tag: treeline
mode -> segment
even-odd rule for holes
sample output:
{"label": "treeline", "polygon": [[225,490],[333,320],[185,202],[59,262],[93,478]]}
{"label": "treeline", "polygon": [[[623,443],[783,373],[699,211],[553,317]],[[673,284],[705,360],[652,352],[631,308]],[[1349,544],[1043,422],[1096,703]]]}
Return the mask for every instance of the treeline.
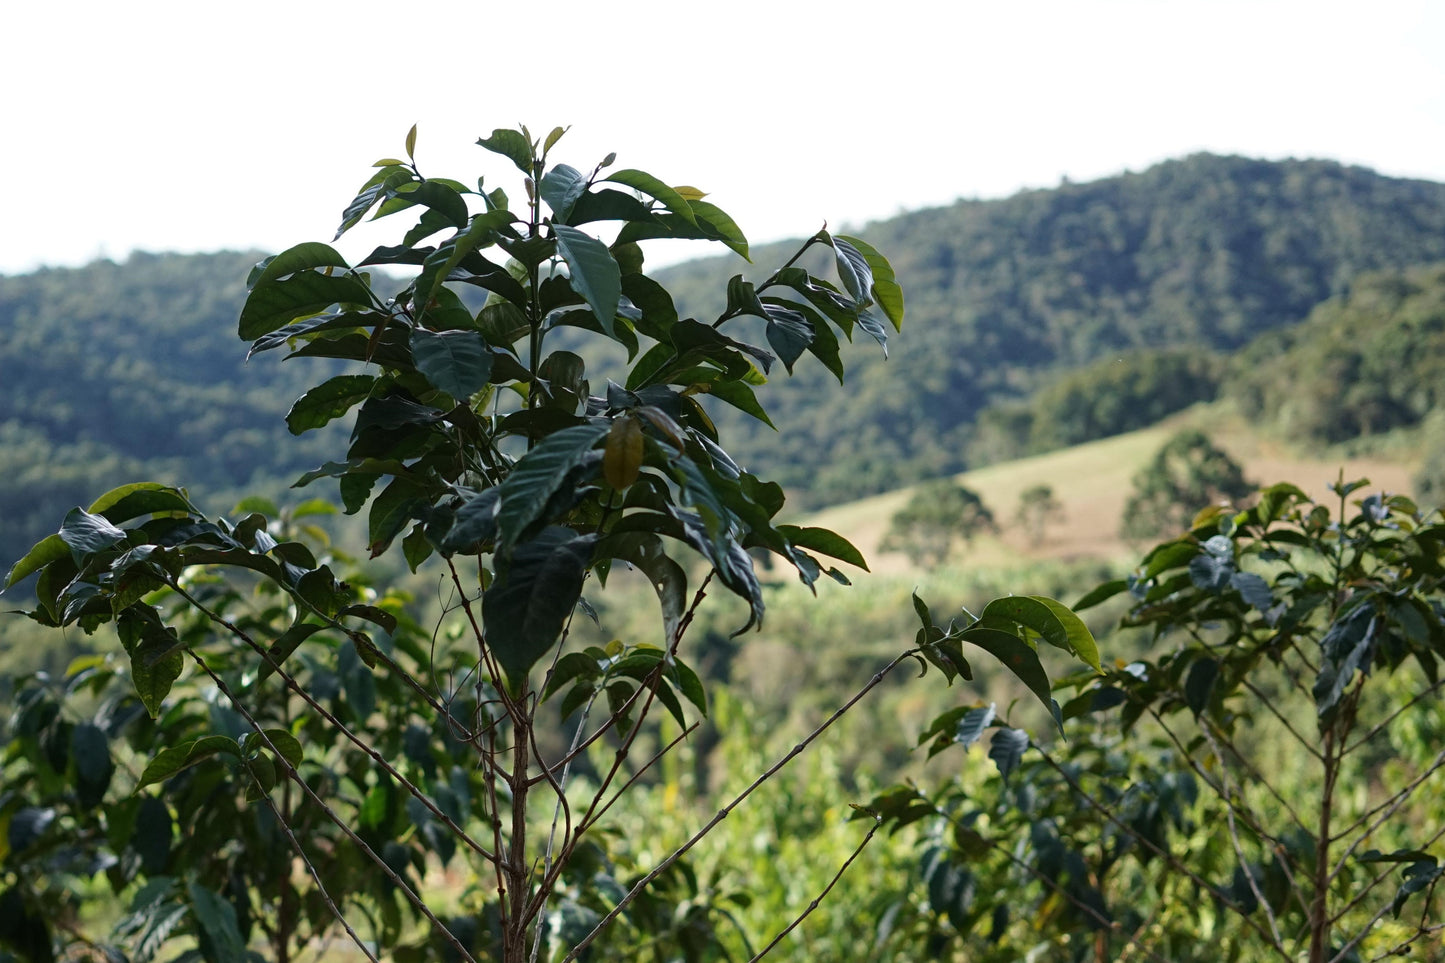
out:
{"label": "treeline", "polygon": [[1224,391],[1247,416],[1285,436],[1302,441],[1325,444],[1417,425],[1445,402],[1445,263],[1399,272],[1372,273],[1359,277],[1347,294],[1319,305],[1303,324],[1262,336],[1233,358]]}
{"label": "treeline", "polygon": [[247,365],[235,331],[247,271],[262,256],[254,252],[190,256],[136,254],[123,263],[98,262],[81,269],[56,269],[0,279],[0,499],[0,569],[4,569],[40,537],[54,531],[68,510],[127,480],[154,480],[193,487],[214,497],[216,510],[248,491],[280,492],[300,473],[318,464],[326,448],[305,437],[279,444],[287,433],[283,416],[307,383],[299,361],[279,365],[270,358]]}
{"label": "treeline", "polygon": [[[1220,359],[1267,331],[1287,329],[1332,296],[1366,311],[1416,312],[1409,285],[1430,286],[1424,275],[1396,284],[1355,280],[1363,271],[1445,261],[1445,184],[1395,179],[1328,162],[1273,162],[1200,155],[1105,180],[910,213],[859,230],[892,261],[908,298],[904,335],[890,343],[891,359],[854,349],[846,386],[812,362],[764,387],[770,411],[791,426],[787,439],[723,405],[714,410],[748,466],[784,481],[801,507],[843,500],[1019,453],[1071,444],[1149,424],[1173,410],[1224,391],[1314,432],[1377,430],[1432,405],[1425,352],[1403,330],[1387,343],[1359,320],[1355,363],[1321,353],[1303,333],[1262,344],[1237,367]],[[0,280],[0,566],[119,475],[189,485],[225,497],[256,489],[275,492],[320,461],[328,446],[310,437],[283,445],[284,415],[307,379],[270,357],[246,366],[234,328],[254,252],[198,256],[150,255]],[[722,309],[729,275],[761,276],[793,250],[781,245],[754,249],[754,268],[733,257],[690,262],[661,272],[684,312],[705,319]],[[1306,369],[1327,370],[1296,401],[1291,383]],[[1403,350],[1419,360],[1419,376],[1384,366]],[[1289,376],[1273,361],[1280,351],[1303,352]],[[1335,376],[1353,379],[1352,396],[1330,387]],[[1251,358],[1270,358],[1250,380]]]}
{"label": "treeline", "polygon": [[[746,423],[728,426],[744,452],[814,502],[838,500],[961,469],[1004,452],[989,450],[999,436],[973,430],[980,411],[996,406],[1036,404],[1036,391],[1073,379],[1069,371],[1096,362],[1101,366],[1052,396],[1057,400],[1120,375],[1123,395],[1139,398],[1139,388],[1171,371],[1186,378],[1164,408],[1209,396],[1213,375],[1202,353],[1235,351],[1264,332],[1298,323],[1319,302],[1346,292],[1360,272],[1445,260],[1445,185],[1384,177],[1367,170],[1318,161],[1271,162],[1199,154],[1133,174],[908,214],[859,230],[892,260],[908,298],[905,331],[887,362],[859,351],[844,387],[813,366],[787,382],[770,385],[771,405],[793,426],[788,441]],[[734,257],[690,263],[667,271],[669,285],[699,317],[718,309],[726,277],[749,269]],[[1102,423],[1050,426],[1031,418],[1024,447],[1080,441],[1092,433],[1136,427],[1149,415],[1142,411]],[[784,256],[781,246],[757,250],[758,274]],[[847,468],[837,467],[842,450],[854,460]],[[1162,410],[1157,398],[1142,405],[1151,412]]]}

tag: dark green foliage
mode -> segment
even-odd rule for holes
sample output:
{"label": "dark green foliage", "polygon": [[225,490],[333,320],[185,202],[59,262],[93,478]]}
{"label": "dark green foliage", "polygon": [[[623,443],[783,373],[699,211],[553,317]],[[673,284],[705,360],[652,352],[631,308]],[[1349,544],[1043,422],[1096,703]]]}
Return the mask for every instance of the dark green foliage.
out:
{"label": "dark green foliage", "polygon": [[1148,539],[1171,531],[1187,530],[1198,512],[1210,506],[1239,499],[1249,494],[1252,485],[1244,479],[1241,467],[1202,432],[1190,430],[1175,434],[1156,454],[1149,464],[1134,477],[1132,492],[1124,508],[1121,534],[1127,539]]}
{"label": "dark green foliage", "polygon": [[[134,892],[131,914],[116,928],[127,955],[145,963],[172,932],[192,936],[205,963],[243,963],[254,940],[278,961],[343,933],[368,957],[371,944],[395,959],[525,960],[601,953],[702,963],[717,956],[713,928],[724,913],[682,860],[691,842],[624,889],[609,858],[602,816],[658,760],[632,751],[664,740],[658,708],[687,733],[709,702],[683,640],[711,586],[739,596],[747,613],[738,634],[762,622],[765,598],[753,556],[776,555],[810,587],[823,575],[848,583],[825,559],[863,564],[858,550],[833,531],[780,524],[784,490],[737,465],[699,398],[710,394],[767,424],[756,389],[809,354],[841,376],[840,344],[860,329],[882,345],[903,323],[903,297],[887,260],[863,240],[818,232],[761,282],[728,282],[729,304],[710,323],[679,315],[667,291],[645,276],[638,238],[713,239],[744,255],[747,243],[728,216],[696,195],[634,170],[603,177],[610,155],[586,174],[547,159],[563,128],[541,141],[522,128],[478,141],[524,170],[526,205],[514,213],[505,193],[420,174],[410,133],[404,160],[384,158],[343,214],[339,235],[372,211],[419,215],[399,246],[379,248],[354,265],[326,243],[302,243],[254,266],[236,327],[252,351],[340,359],[365,368],[308,387],[286,419],[297,435],[345,418],[353,425],[343,456],[304,474],[297,485],[336,478],[347,514],[364,514],[373,559],[397,547],[413,571],[432,559],[446,609],[430,634],[408,620],[401,597],[375,592],[297,518],[321,510],[309,502],[287,512],[251,498],[230,518],[208,518],[182,489],[158,483],[127,484],[74,509],[10,569],[5,589],[35,576],[34,623],[92,633],[111,624],[125,653],[124,670],[92,657],[58,693],[39,675],[23,686],[0,776],[0,819],[8,828],[3,897],[13,921],[0,937],[33,961],[77,935],[32,924],[34,905],[67,914],[82,880],[104,868],[113,893]],[[916,643],[868,681],[860,697],[911,656],[965,676],[964,641],[996,656],[1049,707],[1049,680],[1033,647],[1040,638],[1099,668],[1097,649],[1085,626],[1055,601],[1034,597],[994,603],[963,627],[924,624]],[[576,614],[601,622],[583,587],[601,592],[626,564],[644,573],[659,599],[661,630],[598,647],[570,636]],[[461,852],[471,868],[464,917],[441,920],[421,893],[424,874]],[[616,380],[597,378],[573,345],[594,340],[631,360]],[[125,701],[125,724],[115,724],[75,698],[89,670],[96,699]],[[117,787],[114,741],[123,737],[147,762]],[[837,285],[796,266],[813,250],[830,253]],[[578,225],[620,220],[611,244]],[[360,269],[377,263],[412,272],[402,279]],[[653,199],[619,201],[611,181]],[[468,307],[463,288],[487,291],[486,302]]]}
{"label": "dark green foliage", "polygon": [[1445,265],[1439,264],[1407,271],[1363,275],[1354,281],[1343,295],[1318,306],[1302,324],[1263,337],[1232,359],[1224,395],[1236,401],[1244,414],[1293,440],[1320,445],[1415,425],[1445,402]]}
{"label": "dark green foliage", "polygon": [[997,531],[997,525],[991,510],[984,504],[977,493],[952,481],[937,481],[918,486],[905,505],[891,517],[888,531],[879,546],[883,551],[902,551],[917,565],[936,565],[948,557],[958,541],[968,545],[976,535]]}
{"label": "dark green foliage", "polygon": [[1029,400],[990,407],[980,412],[970,455],[983,463],[1062,448],[1150,426],[1168,415],[1196,403],[1214,400],[1224,368],[1223,357],[1201,349],[1147,349],[1132,351],[1064,373],[1041,388]]}
{"label": "dark green foliage", "polygon": [[1436,809],[1445,758],[1440,752],[1440,660],[1445,654],[1445,522],[1402,497],[1363,493],[1364,482],[1338,482],[1334,505],[1317,504],[1289,483],[1263,488],[1246,511],[1215,513],[1183,536],[1153,548],[1129,576],[1098,587],[1078,609],[1120,596],[1129,606],[1121,625],[1147,637],[1149,655],[1056,685],[1069,739],[1052,743],[1019,737],[991,706],[955,709],[938,717],[920,739],[930,755],[975,744],[992,727],[989,754],[1001,777],[985,785],[969,773],[929,795],[910,785],[886,789],[870,805],[891,829],[921,823],[921,876],[890,934],[898,948],[928,944],[932,957],[1004,962],[1032,954],[1055,960],[1198,959],[1204,939],[1212,961],[1375,959],[1437,950],[1441,852]]}

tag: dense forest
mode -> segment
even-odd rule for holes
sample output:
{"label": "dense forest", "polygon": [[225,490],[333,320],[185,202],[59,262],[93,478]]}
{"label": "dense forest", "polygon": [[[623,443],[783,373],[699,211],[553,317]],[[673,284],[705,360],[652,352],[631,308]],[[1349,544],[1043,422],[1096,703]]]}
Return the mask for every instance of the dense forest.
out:
{"label": "dense forest", "polygon": [[[1394,311],[1407,328],[1418,298],[1409,292],[1438,282],[1440,273],[1361,281],[1358,297],[1345,298],[1361,273],[1445,260],[1445,184],[1395,179],[1328,162],[1275,162],[1200,155],[1105,180],[909,213],[861,231],[891,257],[908,298],[907,330],[887,358],[854,350],[846,386],[815,364],[766,388],[768,407],[795,426],[788,442],[732,409],[714,412],[750,464],[791,486],[798,504],[822,505],[1025,451],[1055,447],[1139,426],[1221,390],[1271,410],[1289,407],[1286,419],[1308,435],[1377,430],[1434,404],[1433,389],[1361,405],[1345,400],[1359,423],[1332,418],[1328,390],[1286,406],[1284,380],[1251,372],[1253,353],[1231,367],[1222,358],[1268,331],[1290,328],[1328,298],[1308,330],[1350,331],[1368,325],[1348,312]],[[281,444],[285,412],[318,361],[246,363],[234,323],[255,252],[196,256],[152,255],[0,279],[0,438],[0,559],[13,559],[73,506],[122,476],[193,486],[222,501],[248,490],[277,492],[329,450],[324,439],[310,435]],[[719,308],[728,275],[772,269],[785,253],[782,245],[754,249],[755,269],[734,257],[695,261],[660,272],[684,310],[704,318]],[[1386,358],[1414,343],[1402,328],[1399,339],[1356,344],[1369,359],[1330,359],[1332,377],[1357,377],[1366,393]],[[1254,350],[1270,357],[1287,346],[1303,367],[1325,363],[1315,337],[1285,335]],[[190,414],[178,430],[167,416],[177,409]],[[144,464],[121,452],[151,451]],[[1423,354],[1415,381],[1427,385]]]}

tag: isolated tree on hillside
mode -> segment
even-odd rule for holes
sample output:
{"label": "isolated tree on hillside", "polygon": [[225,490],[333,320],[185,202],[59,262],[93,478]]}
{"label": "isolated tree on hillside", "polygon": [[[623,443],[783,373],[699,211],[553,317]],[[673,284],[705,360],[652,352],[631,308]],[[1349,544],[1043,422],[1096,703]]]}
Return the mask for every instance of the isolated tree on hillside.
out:
{"label": "isolated tree on hillside", "polygon": [[1134,477],[1132,493],[1124,509],[1120,533],[1127,539],[1145,539],[1170,532],[1187,529],[1197,513],[1206,506],[1242,498],[1251,492],[1252,486],[1245,478],[1241,467],[1200,430],[1186,430],[1176,434],[1162,447],[1149,464]]}
{"label": "isolated tree on hillside", "polygon": [[1038,546],[1044,539],[1044,529],[1049,522],[1063,520],[1065,516],[1062,504],[1055,498],[1053,488],[1046,484],[1037,484],[1020,492],[1018,505],[1015,515],[1015,521],[1027,534],[1031,545]]}
{"label": "isolated tree on hillside", "polygon": [[884,551],[904,552],[915,565],[932,565],[940,563],[950,555],[957,541],[969,543],[977,534],[997,532],[998,528],[992,512],[977,493],[953,481],[936,481],[919,486],[902,509],[893,515],[889,529],[880,547]]}

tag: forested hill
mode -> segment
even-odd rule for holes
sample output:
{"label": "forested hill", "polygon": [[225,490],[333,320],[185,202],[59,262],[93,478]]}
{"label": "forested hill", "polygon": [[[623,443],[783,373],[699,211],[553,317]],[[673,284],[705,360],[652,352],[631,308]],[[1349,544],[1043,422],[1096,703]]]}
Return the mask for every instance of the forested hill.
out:
{"label": "forested hill", "polygon": [[0,556],[0,572],[37,539],[55,530],[66,511],[121,483],[151,479],[190,487],[213,509],[229,508],[227,501],[252,489],[279,490],[333,452],[310,438],[290,438],[282,419],[317,370],[300,361],[279,365],[270,357],[244,364],[245,346],[235,335],[247,272],[262,255],[253,252],[204,255],[135,255],[122,264],[99,261],[81,269],[47,269],[28,275],[0,278]]}
{"label": "forested hill", "polygon": [[[805,500],[817,505],[965,466],[976,414],[987,405],[1024,396],[1062,370],[1137,346],[1199,345],[1232,350],[1262,331],[1301,321],[1316,303],[1346,290],[1358,272],[1445,260],[1445,185],[1388,178],[1327,162],[1269,162],[1201,155],[1106,180],[911,213],[857,230],[891,258],[908,297],[907,320],[885,363],[871,342],[850,349],[850,378],[843,388],[810,359],[760,391],[785,436],[720,410],[750,467],[783,479]],[[229,497],[251,488],[280,486],[337,453],[337,445],[288,436],[282,416],[316,370],[264,356],[243,367],[244,346],[234,338],[244,279],[257,254],[151,255],[0,280],[0,571],[67,511],[120,481],[154,478]],[[763,275],[792,251],[780,245],[754,250],[755,268],[735,259],[710,258],[661,272],[686,309],[700,315],[720,303],[730,274]]]}
{"label": "forested hill", "polygon": [[[854,347],[849,383],[841,388],[816,366],[801,366],[793,384],[768,386],[770,405],[794,410],[808,438],[748,428],[754,459],[822,501],[833,501],[965,466],[975,417],[983,406],[1033,391],[1055,372],[1136,347],[1186,345],[1234,349],[1263,331],[1302,320],[1316,303],[1344,291],[1359,271],[1445,260],[1445,184],[1388,178],[1367,170],[1318,161],[1265,161],[1199,154],[1133,174],[907,214],[857,231],[891,258],[908,299],[905,326],[886,364],[865,344]],[[671,272],[695,307],[730,274],[748,269],[738,258],[717,259],[680,266]],[[777,263],[785,247],[755,251],[758,274]]]}

